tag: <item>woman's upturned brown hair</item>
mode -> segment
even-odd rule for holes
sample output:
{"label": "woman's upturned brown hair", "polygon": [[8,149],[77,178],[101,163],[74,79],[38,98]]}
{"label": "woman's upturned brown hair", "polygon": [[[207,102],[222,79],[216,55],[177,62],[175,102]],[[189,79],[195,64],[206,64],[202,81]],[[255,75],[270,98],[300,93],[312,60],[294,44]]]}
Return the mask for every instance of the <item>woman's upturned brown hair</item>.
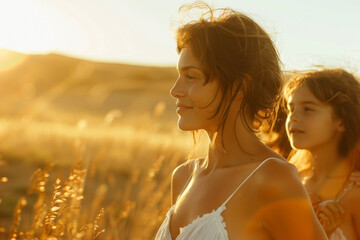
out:
{"label": "woman's upturned brown hair", "polygon": [[[273,42],[265,30],[249,17],[241,13],[228,8],[224,9],[212,9],[207,4],[200,2],[182,8],[186,11],[196,8],[207,9],[206,13],[203,14],[199,20],[190,22],[179,27],[176,34],[177,48],[179,54],[183,48],[190,48],[195,57],[198,59],[202,67],[206,80],[205,84],[210,81],[218,80],[220,93],[222,96],[221,101],[213,117],[222,111],[221,120],[217,130],[223,131],[231,104],[238,92],[242,91],[244,97],[239,112],[238,116],[241,116],[249,130],[256,132],[265,120],[268,122],[267,126],[271,126],[275,118],[282,84],[282,74],[278,54]],[[214,17],[216,12],[220,12],[219,17]]]}

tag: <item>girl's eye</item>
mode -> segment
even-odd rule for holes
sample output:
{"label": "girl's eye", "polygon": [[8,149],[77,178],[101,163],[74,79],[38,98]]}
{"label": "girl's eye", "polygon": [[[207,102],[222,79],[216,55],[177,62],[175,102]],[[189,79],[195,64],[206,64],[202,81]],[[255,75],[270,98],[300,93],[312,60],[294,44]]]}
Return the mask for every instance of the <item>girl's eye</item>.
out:
{"label": "girl's eye", "polygon": [[309,112],[314,111],[313,109],[305,107],[305,109],[304,107],[305,112]]}

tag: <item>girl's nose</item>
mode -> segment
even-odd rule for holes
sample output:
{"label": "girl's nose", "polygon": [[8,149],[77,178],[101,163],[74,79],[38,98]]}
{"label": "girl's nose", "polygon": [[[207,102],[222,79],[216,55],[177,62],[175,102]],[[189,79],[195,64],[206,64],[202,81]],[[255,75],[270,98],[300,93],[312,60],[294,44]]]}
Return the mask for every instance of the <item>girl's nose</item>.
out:
{"label": "girl's nose", "polygon": [[178,79],[177,80],[174,85],[170,90],[170,95],[174,98],[180,98],[184,96],[185,96],[185,90],[182,88],[179,80],[180,80],[180,78]]}
{"label": "girl's nose", "polygon": [[297,111],[294,111],[290,113],[289,112],[290,116],[289,117],[290,121],[297,122],[299,121],[299,117]]}

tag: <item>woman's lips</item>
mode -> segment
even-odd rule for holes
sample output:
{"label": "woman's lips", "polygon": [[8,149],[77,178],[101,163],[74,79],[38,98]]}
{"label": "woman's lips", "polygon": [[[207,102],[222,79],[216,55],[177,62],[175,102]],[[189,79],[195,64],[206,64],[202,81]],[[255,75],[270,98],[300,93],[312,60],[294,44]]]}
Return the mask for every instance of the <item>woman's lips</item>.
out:
{"label": "woman's lips", "polygon": [[188,109],[192,109],[192,107],[182,104],[176,104],[177,108],[176,112],[179,114],[184,112],[185,111],[190,110]]}

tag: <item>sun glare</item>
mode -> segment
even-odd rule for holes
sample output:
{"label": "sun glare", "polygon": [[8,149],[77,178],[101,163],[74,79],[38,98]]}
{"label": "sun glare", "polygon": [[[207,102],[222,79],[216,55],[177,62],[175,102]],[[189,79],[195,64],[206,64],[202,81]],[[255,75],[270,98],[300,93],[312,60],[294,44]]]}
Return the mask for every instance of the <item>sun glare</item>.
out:
{"label": "sun glare", "polygon": [[8,50],[2,49],[0,49],[0,71],[8,70],[19,65],[21,63],[26,59],[26,55],[25,55],[18,53],[12,52]]}

